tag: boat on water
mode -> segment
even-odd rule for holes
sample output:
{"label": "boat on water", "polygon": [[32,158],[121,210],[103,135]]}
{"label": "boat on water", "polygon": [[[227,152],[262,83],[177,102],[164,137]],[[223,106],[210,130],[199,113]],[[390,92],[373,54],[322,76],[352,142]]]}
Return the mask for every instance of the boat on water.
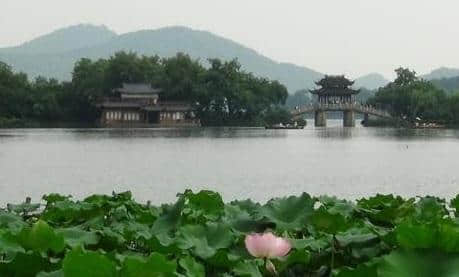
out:
{"label": "boat on water", "polygon": [[447,128],[445,127],[447,126],[438,124],[432,123],[428,124],[417,124],[413,127],[416,129],[442,129]]}
{"label": "boat on water", "polygon": [[287,124],[285,125],[281,123],[279,124],[272,125],[266,126],[265,125],[265,129],[304,129],[305,126],[303,125],[291,124]]}

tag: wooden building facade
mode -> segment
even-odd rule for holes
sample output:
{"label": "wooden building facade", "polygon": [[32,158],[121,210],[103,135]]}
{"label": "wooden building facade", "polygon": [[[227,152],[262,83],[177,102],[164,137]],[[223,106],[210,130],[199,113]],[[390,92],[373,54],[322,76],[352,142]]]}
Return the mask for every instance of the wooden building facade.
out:
{"label": "wooden building facade", "polygon": [[132,84],[124,83],[122,87],[113,90],[114,97],[108,97],[104,98],[99,102],[98,106],[101,110],[100,125],[104,127],[143,127],[184,126],[200,126],[199,120],[194,116],[190,103],[182,102],[161,101],[160,96],[161,90],[154,88],[148,84]]}

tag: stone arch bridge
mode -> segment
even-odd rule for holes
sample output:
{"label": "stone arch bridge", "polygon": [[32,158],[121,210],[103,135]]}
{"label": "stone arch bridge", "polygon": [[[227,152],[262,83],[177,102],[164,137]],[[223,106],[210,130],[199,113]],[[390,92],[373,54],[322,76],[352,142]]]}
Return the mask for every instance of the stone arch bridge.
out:
{"label": "stone arch bridge", "polygon": [[364,122],[368,122],[368,119],[370,115],[383,118],[393,118],[387,111],[383,110],[367,105],[363,105],[359,103],[318,103],[295,107],[291,112],[294,118],[298,118],[307,113],[314,113],[315,127],[325,127],[327,119],[327,111],[343,111],[343,125],[346,127],[355,127],[355,113],[360,113],[364,115]]}

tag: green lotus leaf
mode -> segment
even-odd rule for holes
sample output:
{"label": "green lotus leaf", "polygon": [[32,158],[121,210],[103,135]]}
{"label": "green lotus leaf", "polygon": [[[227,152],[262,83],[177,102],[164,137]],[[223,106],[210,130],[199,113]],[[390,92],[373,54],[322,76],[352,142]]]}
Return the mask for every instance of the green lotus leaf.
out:
{"label": "green lotus leaf", "polygon": [[63,270],[65,277],[79,277],[83,276],[88,277],[98,277],[102,276],[107,277],[116,277],[117,275],[115,264],[105,256],[96,252],[90,251],[86,251],[81,248],[75,248],[66,255],[63,261]]}
{"label": "green lotus leaf", "polygon": [[35,276],[38,272],[45,271],[53,270],[51,265],[46,258],[35,252],[36,253],[17,253],[12,261],[6,262],[0,261],[0,276],[10,277],[24,277]]}
{"label": "green lotus leaf", "polygon": [[439,220],[448,215],[448,210],[446,209],[446,205],[445,201],[437,198],[431,197],[425,197],[421,199],[416,204],[416,211],[415,216],[417,220],[424,222],[430,222]]}
{"label": "green lotus leaf", "polygon": [[333,276],[340,277],[374,277],[378,276],[377,269],[377,263],[375,262],[371,262],[367,263],[359,264],[356,268],[346,267],[345,267],[335,270]]}
{"label": "green lotus leaf", "polygon": [[367,199],[362,199],[358,200],[358,210],[366,216],[371,220],[376,223],[381,224],[392,226],[400,222],[407,216],[411,215],[414,211],[414,205],[415,199],[413,198],[406,200],[399,196],[396,197],[392,195],[383,195],[379,194],[375,196]]}
{"label": "green lotus leaf", "polygon": [[442,220],[438,227],[438,238],[437,242],[438,244],[438,248],[448,253],[459,253],[459,222],[454,222],[451,220]]}
{"label": "green lotus leaf", "polygon": [[96,232],[93,232],[85,231],[75,227],[71,228],[56,229],[57,234],[62,234],[63,237],[66,244],[73,248],[78,246],[82,246],[95,245],[99,242],[99,237]]}
{"label": "green lotus leaf", "polygon": [[123,249],[124,249],[126,243],[126,239],[123,236],[123,235],[107,227],[103,227],[101,231],[96,232],[100,235],[99,246],[106,250]]}
{"label": "green lotus leaf", "polygon": [[353,228],[346,231],[336,235],[336,239],[341,247],[353,246],[356,247],[369,246],[379,242],[380,240],[378,236],[370,231],[364,228]]}
{"label": "green lotus leaf", "polygon": [[18,216],[18,215],[0,210],[0,229],[5,228],[14,233],[19,233],[22,229],[28,225],[28,224],[23,221],[22,217]]}
{"label": "green lotus leaf", "polygon": [[123,234],[124,238],[129,241],[138,240],[150,240],[153,235],[151,229],[148,225],[138,223],[136,222],[129,221],[125,223],[118,223],[118,228],[114,228],[114,230],[119,232]]}
{"label": "green lotus leaf", "polygon": [[259,209],[259,214],[276,225],[276,229],[280,231],[289,230],[298,230],[305,229],[306,226],[310,217],[313,213],[316,200],[312,198],[309,194],[303,193],[300,197],[292,196],[284,198],[276,198],[271,200]]}
{"label": "green lotus leaf", "polygon": [[273,262],[276,264],[276,268],[278,272],[282,272],[291,267],[295,265],[299,265],[303,267],[304,269],[309,264],[311,259],[311,255],[309,251],[302,249],[300,250],[294,249],[284,258],[278,260]]}
{"label": "green lotus leaf", "polygon": [[248,213],[252,216],[254,217],[258,215],[259,210],[262,206],[260,204],[249,199],[245,199],[247,200],[235,200],[229,203],[229,205],[238,207],[242,210]]}
{"label": "green lotus leaf", "polygon": [[266,228],[265,227],[265,223],[260,220],[255,220],[247,211],[242,209],[238,206],[234,205],[225,205],[225,215],[223,221],[229,224],[233,230],[237,231],[241,233],[259,232],[263,232]]}
{"label": "green lotus leaf", "polygon": [[194,194],[190,189],[183,194],[187,201],[185,212],[189,217],[196,218],[203,217],[208,220],[217,220],[224,212],[224,202],[219,194],[211,191],[203,190],[196,194]]}
{"label": "green lotus leaf", "polygon": [[171,206],[164,206],[163,210],[163,214],[153,223],[152,230],[153,234],[157,234],[166,233],[171,231],[177,229],[181,222],[182,212],[184,208],[185,204],[185,200],[182,195],[175,204]]}
{"label": "green lotus leaf", "polygon": [[17,241],[16,237],[10,233],[6,231],[2,231],[0,228],[0,256],[5,255],[2,260],[6,260],[7,257],[14,256],[15,253],[20,252],[25,252],[25,250]]}
{"label": "green lotus leaf", "polygon": [[195,277],[205,277],[206,275],[204,266],[197,262],[196,261],[196,260],[189,256],[187,256],[179,260],[179,265],[185,270],[186,276]]}
{"label": "green lotus leaf", "polygon": [[235,267],[234,266],[233,272],[236,276],[247,277],[263,277],[262,273],[260,271],[260,266],[264,265],[263,261],[259,260],[247,260],[239,262]]}
{"label": "green lotus leaf", "polygon": [[234,236],[229,227],[225,224],[209,223],[206,225],[188,225],[184,226],[179,229],[179,235],[176,241],[177,245],[180,249],[191,249],[199,257],[206,259],[216,255],[217,250],[227,248],[233,243]]}
{"label": "green lotus leaf", "polygon": [[336,197],[322,196],[318,198],[319,202],[323,204],[324,208],[325,206],[329,212],[333,214],[340,214],[346,217],[351,217],[354,213],[356,210],[356,205],[353,203],[348,201],[342,200],[337,199]]}
{"label": "green lotus leaf", "polygon": [[307,249],[311,251],[317,252],[321,252],[322,251],[330,246],[331,238],[332,240],[331,236],[327,236],[327,237],[314,238],[298,239],[291,239],[290,242],[292,243],[292,247],[296,249]]}
{"label": "green lotus leaf", "polygon": [[43,195],[42,199],[47,202],[46,206],[48,207],[51,206],[57,202],[68,200],[73,197],[70,195],[66,196],[55,193],[50,193],[52,194],[44,195]]}
{"label": "green lotus leaf", "polygon": [[417,222],[413,222],[412,220],[407,220],[399,224],[396,228],[396,237],[399,244],[403,247],[407,249],[427,249],[436,247],[438,237],[437,226],[433,224],[421,224]]}
{"label": "green lotus leaf", "polygon": [[325,207],[322,207],[317,210],[313,212],[315,213],[311,217],[311,222],[315,230],[323,232],[330,234],[336,234],[340,231],[345,231],[348,227],[348,223],[346,219],[343,215],[339,214],[333,214],[328,211]]}
{"label": "green lotus leaf", "polygon": [[160,277],[175,276],[175,272],[177,267],[176,261],[170,261],[166,259],[166,257],[158,253],[152,253],[148,258],[136,257],[125,257],[122,268],[120,273],[120,277]]}
{"label": "green lotus leaf", "polygon": [[82,202],[77,203],[67,199],[62,201],[55,202],[51,207],[47,207],[45,211],[42,213],[41,218],[42,220],[64,227],[74,224],[85,223],[93,218],[101,215],[101,212],[95,208],[93,204]]}
{"label": "green lotus leaf", "polygon": [[451,199],[450,203],[450,207],[454,209],[455,209],[455,214],[457,218],[459,215],[459,194],[457,194],[455,198]]}
{"label": "green lotus leaf", "polygon": [[35,277],[65,277],[64,272],[61,270],[56,270],[58,271],[48,272],[41,272]]}
{"label": "green lotus leaf", "polygon": [[27,227],[22,230],[18,235],[18,240],[25,249],[29,249],[37,251],[44,251],[51,250],[57,253],[63,251],[65,246],[63,235],[56,233],[54,229],[45,222],[39,219],[31,228]]}
{"label": "green lotus leaf", "polygon": [[459,256],[455,255],[446,255],[443,253],[434,251],[420,252],[413,252],[395,251],[384,257],[378,267],[378,277],[390,277],[394,276],[401,277],[430,277],[432,276],[447,277],[459,276]]}

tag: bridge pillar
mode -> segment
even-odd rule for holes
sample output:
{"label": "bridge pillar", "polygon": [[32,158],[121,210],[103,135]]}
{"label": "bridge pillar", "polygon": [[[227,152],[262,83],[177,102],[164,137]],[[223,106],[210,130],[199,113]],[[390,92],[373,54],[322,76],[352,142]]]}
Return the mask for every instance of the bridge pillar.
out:
{"label": "bridge pillar", "polygon": [[318,127],[326,127],[327,117],[327,112],[323,110],[316,110],[315,113],[315,126]]}
{"label": "bridge pillar", "polygon": [[369,119],[369,115],[370,114],[366,113],[364,115],[363,125],[366,126],[368,126]]}
{"label": "bridge pillar", "polygon": [[343,123],[344,127],[355,127],[355,114],[353,110],[346,110],[344,111],[343,112]]}

